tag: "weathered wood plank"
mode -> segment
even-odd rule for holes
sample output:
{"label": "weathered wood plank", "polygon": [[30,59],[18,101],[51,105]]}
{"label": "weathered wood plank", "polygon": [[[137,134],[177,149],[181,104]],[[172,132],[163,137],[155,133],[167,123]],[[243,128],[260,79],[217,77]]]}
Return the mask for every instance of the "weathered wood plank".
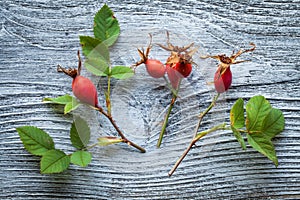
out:
{"label": "weathered wood plank", "polygon": [[[216,61],[195,59],[199,66],[183,84],[185,89],[181,94],[172,114],[165,139],[161,149],[155,147],[164,113],[169,101],[170,95],[163,81],[154,80],[146,76],[145,68],[139,68],[135,77],[125,82],[113,82],[113,112],[118,113],[116,120],[129,137],[147,149],[147,154],[141,154],[123,145],[95,149],[92,163],[86,168],[73,167],[63,174],[47,176],[39,174],[39,159],[28,154],[23,147],[15,130],[18,126],[33,125],[44,129],[54,137],[57,147],[71,152],[72,148],[69,143],[68,132],[72,119],[71,115],[64,116],[57,111],[58,107],[45,105],[40,101],[44,97],[52,97],[71,92],[70,79],[56,72],[56,65],[61,64],[68,67],[77,66],[76,50],[80,48],[78,35],[91,35],[92,20],[96,11],[102,6],[102,2],[88,1],[20,1],[0,1],[1,44],[0,55],[0,161],[1,199],[210,199],[300,199],[300,145],[299,141],[300,121],[300,25],[300,4],[299,0],[247,1],[201,1],[193,0],[184,2],[174,1],[106,1],[113,10],[120,23],[122,32],[117,44],[112,49],[112,59],[114,63],[129,65],[137,61],[136,47],[145,46],[149,40],[148,33],[153,33],[155,42],[165,43],[165,30],[171,31],[171,41],[178,46],[194,41],[199,48],[200,54],[230,53],[253,42],[258,46],[256,51],[242,57],[253,61],[234,66],[232,70],[234,78],[232,87],[219,104],[203,122],[203,129],[224,120],[233,102],[239,97],[249,98],[254,95],[261,94],[267,97],[273,106],[283,110],[286,120],[286,130],[274,139],[280,165],[276,168],[267,159],[252,149],[243,151],[230,133],[225,131],[208,136],[198,143],[171,178],[166,174],[185,148],[192,136],[198,113],[208,105],[213,94],[212,87],[206,85],[215,69]],[[89,117],[94,139],[98,136],[114,130],[104,124],[105,120],[96,114],[86,113]],[[161,54],[154,47],[152,55],[165,60],[165,54]],[[102,81],[85,71],[83,72],[101,86]],[[99,124],[106,129],[99,130]]]}

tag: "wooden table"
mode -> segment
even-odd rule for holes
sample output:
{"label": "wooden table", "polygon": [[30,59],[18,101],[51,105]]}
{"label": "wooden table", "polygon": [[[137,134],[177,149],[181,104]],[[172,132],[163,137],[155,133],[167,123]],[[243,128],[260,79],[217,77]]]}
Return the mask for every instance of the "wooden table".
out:
{"label": "wooden table", "polygon": [[[92,35],[93,16],[104,3],[89,0],[69,1],[17,1],[7,0],[0,3],[1,42],[0,81],[0,162],[1,199],[257,199],[300,199],[300,73],[300,4],[299,0],[247,1],[151,1],[107,1],[118,19],[121,27],[121,34],[117,44],[111,50],[111,56],[114,64],[130,65],[139,60],[136,48],[145,46],[149,40],[148,33],[153,33],[154,42],[162,43],[166,41],[165,32],[170,30],[172,43],[176,45],[185,45],[192,41],[200,48],[197,55],[227,53],[248,47],[249,42],[254,42],[258,47],[253,53],[241,56],[241,59],[251,59],[251,62],[233,66],[232,71],[234,77],[231,89],[224,95],[218,105],[203,122],[203,130],[220,121],[228,121],[228,113],[231,106],[237,98],[242,97],[247,100],[257,94],[264,95],[273,106],[282,110],[286,120],[285,130],[274,139],[279,162],[278,169],[266,158],[251,148],[243,152],[230,131],[220,131],[204,138],[192,150],[172,177],[168,177],[167,173],[186,147],[192,137],[198,114],[209,104],[214,93],[212,86],[206,84],[211,78],[217,64],[216,61],[195,59],[198,66],[194,68],[192,75],[183,82],[184,88],[174,109],[161,149],[155,147],[163,117],[170,98],[170,93],[162,80],[155,80],[147,76],[144,66],[139,67],[135,76],[129,80],[113,82],[113,111],[120,126],[129,138],[147,149],[147,154],[142,154],[124,145],[93,148],[93,161],[88,167],[82,168],[72,165],[70,169],[61,174],[49,175],[41,175],[39,171],[39,158],[31,155],[24,149],[15,128],[24,125],[32,125],[44,129],[54,138],[57,147],[69,152],[73,150],[68,137],[73,115],[63,115],[59,107],[42,103],[43,97],[54,97],[71,92],[71,79],[56,72],[56,65],[60,64],[66,67],[77,67],[76,51],[80,48],[78,35]],[[92,130],[93,139],[105,134],[114,135],[114,131],[102,117],[90,111],[86,113]],[[84,69],[83,73],[97,84],[100,92],[103,81],[92,75]],[[154,46],[151,56],[166,59],[165,52]]]}

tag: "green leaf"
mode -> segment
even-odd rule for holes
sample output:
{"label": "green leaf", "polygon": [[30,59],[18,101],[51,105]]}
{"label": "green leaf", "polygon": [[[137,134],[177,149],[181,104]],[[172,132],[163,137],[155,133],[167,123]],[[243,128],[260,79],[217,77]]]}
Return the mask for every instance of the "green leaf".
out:
{"label": "green leaf", "polygon": [[247,136],[249,144],[258,151],[269,158],[269,159],[273,161],[276,166],[278,165],[278,162],[273,144],[271,140],[274,137],[284,129],[284,123],[285,123],[283,115],[281,111],[277,109],[272,108],[269,102],[262,96],[256,96],[251,98],[246,106],[247,117],[246,122],[246,128],[248,133]]}
{"label": "green leaf", "polygon": [[86,121],[79,117],[76,117],[72,124],[70,131],[70,136],[71,142],[74,147],[78,149],[82,149],[86,147],[89,142],[90,138],[90,129]]}
{"label": "green leaf", "polygon": [[237,129],[242,128],[245,126],[244,109],[244,103],[243,99],[239,98],[235,103],[232,108],[230,112],[230,116],[231,126],[232,126]]}
{"label": "green leaf", "polygon": [[94,49],[100,44],[101,44],[101,41],[95,38],[88,36],[79,36],[80,40],[80,43],[82,47],[82,49],[84,56],[88,56],[92,51]]}
{"label": "green leaf", "polygon": [[91,153],[86,151],[78,151],[74,152],[71,156],[71,162],[76,165],[78,165],[82,167],[86,167],[91,161],[92,157]]}
{"label": "green leaf", "polygon": [[246,106],[246,111],[247,115],[246,120],[246,128],[249,133],[252,132],[256,132],[261,130],[263,125],[263,123],[265,118],[271,110],[272,108],[270,104],[265,98],[265,97],[258,95],[260,96],[255,96],[251,98],[248,102]]}
{"label": "green leaf", "polygon": [[52,138],[44,131],[36,127],[32,126],[24,126],[22,127],[16,128],[17,131],[26,150],[32,154],[35,155],[41,156],[45,154],[48,150],[54,149],[54,143]]}
{"label": "green leaf", "polygon": [[124,66],[116,66],[112,68],[111,73],[111,77],[118,79],[127,79],[133,76],[134,75],[134,71],[130,67]]}
{"label": "green leaf", "polygon": [[60,104],[64,105],[70,102],[72,102],[72,101],[74,97],[71,96],[67,94],[63,96],[59,96],[55,98],[45,98],[44,97],[43,102],[50,102],[58,104]]}
{"label": "green leaf", "polygon": [[106,137],[102,137],[98,138],[98,145],[102,146],[106,146],[119,143],[123,142],[123,139],[121,138],[114,137],[108,136]]}
{"label": "green leaf", "polygon": [[61,96],[54,98],[45,98],[44,97],[43,102],[52,102],[52,103],[65,105],[64,110],[64,114],[66,114],[76,109],[80,104],[80,103],[76,98],[71,96],[67,94],[68,95]]}
{"label": "green leaf", "polygon": [[47,152],[42,156],[40,169],[42,174],[60,173],[68,168],[70,163],[70,157],[63,152],[59,150],[50,150]]}
{"label": "green leaf", "polygon": [[109,51],[107,46],[104,43],[97,39],[89,36],[80,36],[80,43],[82,47],[84,55],[89,58],[102,58],[100,59],[108,63],[110,59]]}
{"label": "green leaf", "polygon": [[285,120],[282,111],[278,110],[279,109],[272,108],[272,109],[265,118],[263,124],[261,131],[264,135],[265,135],[270,139],[271,139],[281,132],[284,128]]}
{"label": "green leaf", "polygon": [[234,104],[231,109],[230,114],[231,128],[233,132],[234,135],[244,150],[246,149],[246,145],[244,140],[241,134],[239,129],[244,127],[245,126],[244,109],[244,103],[243,99],[239,98]]}
{"label": "green leaf", "polygon": [[106,42],[105,43],[106,46],[110,46],[114,44],[114,43],[117,39],[120,33],[120,29],[118,21],[114,16],[113,13],[109,7],[105,4],[96,14],[94,20],[94,36],[102,42]]}
{"label": "green leaf", "polygon": [[69,102],[65,105],[64,110],[64,114],[66,114],[78,108],[80,104],[79,100],[78,102],[75,98],[71,99],[74,101],[70,102]]}
{"label": "green leaf", "polygon": [[246,145],[244,139],[241,134],[240,131],[233,126],[231,126],[231,128],[233,132],[234,135],[240,144],[243,149],[246,150]]}
{"label": "green leaf", "polygon": [[84,64],[88,71],[97,76],[108,76],[109,72],[109,67],[106,61],[101,60],[103,59],[88,57],[90,58],[87,58]]}
{"label": "green leaf", "polygon": [[275,150],[273,144],[270,139],[261,133],[253,133],[251,134],[247,134],[248,142],[251,146],[262,154],[269,158],[272,162],[273,161],[276,167],[278,166],[278,161]]}
{"label": "green leaf", "polygon": [[95,75],[100,76],[107,76],[109,71],[109,66],[110,58],[109,51],[106,45],[98,39],[87,36],[80,36],[80,42],[82,46],[83,52],[86,58],[85,62],[84,64],[88,71],[89,71]]}

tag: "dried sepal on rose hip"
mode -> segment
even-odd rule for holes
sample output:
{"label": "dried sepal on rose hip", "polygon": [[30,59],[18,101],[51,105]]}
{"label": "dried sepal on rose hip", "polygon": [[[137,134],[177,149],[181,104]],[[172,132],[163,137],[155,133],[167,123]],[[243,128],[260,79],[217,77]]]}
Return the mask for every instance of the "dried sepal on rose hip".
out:
{"label": "dried sepal on rose hip", "polygon": [[142,49],[138,49],[138,52],[141,58],[141,60],[133,65],[134,68],[142,64],[145,64],[146,68],[147,71],[150,76],[154,78],[160,78],[164,76],[166,71],[166,66],[160,61],[156,59],[154,59],[148,58],[152,47],[152,36],[150,33],[150,42],[145,52],[143,48]]}
{"label": "dried sepal on rose hip", "polygon": [[78,50],[78,67],[77,69],[71,68],[66,69],[58,65],[57,70],[58,72],[62,72],[73,78],[72,85],[72,89],[73,93],[75,96],[77,98],[83,103],[90,105],[94,107],[98,107],[98,97],[96,88],[92,81],[89,79],[80,75],[81,67],[81,62],[80,53]]}
{"label": "dried sepal on rose hip", "polygon": [[232,81],[232,74],[230,69],[230,65],[234,64],[238,64],[240,63],[249,61],[250,60],[246,60],[236,61],[236,58],[240,56],[241,54],[254,51],[256,47],[254,43],[250,43],[251,46],[253,46],[252,48],[245,50],[240,49],[237,53],[234,53],[229,57],[224,54],[220,55],[215,55],[213,56],[209,55],[200,57],[204,59],[209,58],[217,59],[220,63],[214,76],[214,82],[215,88],[218,93],[223,93],[228,90],[231,85]]}
{"label": "dried sepal on rose hip", "polygon": [[189,76],[192,70],[192,65],[193,63],[192,58],[193,54],[197,51],[197,48],[190,48],[193,47],[194,43],[192,43],[188,45],[183,47],[175,46],[170,43],[169,34],[168,30],[167,33],[167,46],[162,45],[158,44],[163,49],[171,52],[171,54],[168,58],[166,64],[166,69],[169,81],[174,89],[178,89],[179,85],[181,79]]}

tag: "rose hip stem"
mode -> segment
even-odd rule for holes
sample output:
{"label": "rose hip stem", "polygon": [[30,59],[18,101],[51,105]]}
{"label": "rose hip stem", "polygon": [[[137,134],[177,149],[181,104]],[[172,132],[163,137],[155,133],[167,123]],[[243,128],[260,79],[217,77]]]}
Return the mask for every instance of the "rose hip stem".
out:
{"label": "rose hip stem", "polygon": [[195,129],[195,131],[194,138],[195,138],[200,127],[202,121],[204,117],[216,104],[218,97],[219,99],[220,93],[217,93],[217,94],[213,99],[211,103],[206,109],[206,110],[199,115],[199,118],[198,123]]}
{"label": "rose hip stem", "polygon": [[[156,44],[159,46],[163,49],[171,52],[171,54],[168,58],[166,64],[168,66],[166,70],[169,80],[170,81],[167,80],[165,76],[164,77],[164,78],[166,82],[170,87],[173,95],[169,106],[168,111],[165,116],[162,128],[159,137],[157,144],[158,149],[159,148],[162,142],[163,137],[167,126],[170,114],[178,97],[178,93],[179,91],[182,78],[186,78],[191,73],[192,69],[192,56],[197,50],[197,48],[192,48],[194,49],[188,50],[195,44],[193,43],[192,43],[186,46],[181,47],[172,45],[170,41],[169,33],[168,31],[166,32],[167,36],[167,46],[162,45],[160,44]],[[177,73],[181,75],[177,75],[177,74]]]}
{"label": "rose hip stem", "polygon": [[[178,96],[179,86],[178,89],[173,92],[172,90],[173,96],[170,103],[168,110],[168,111],[165,116],[163,124],[159,137],[157,144],[158,149],[159,148],[162,142],[163,137],[167,126],[170,114],[175,103],[177,99]],[[180,83],[179,84],[180,86]]]}
{"label": "rose hip stem", "polygon": [[196,135],[192,140],[189,145],[183,153],[182,155],[177,161],[173,167],[169,172],[168,175],[170,176],[172,175],[183,160],[191,149],[195,144],[198,141],[203,137],[208,134],[215,131],[220,130],[226,130],[229,128],[226,125],[226,123],[223,123],[205,131],[198,133]]}
{"label": "rose hip stem", "polygon": [[123,142],[129,145],[130,146],[132,146],[139,150],[143,153],[147,152],[146,151],[145,149],[132,142],[126,138],[115,122],[112,117],[112,116],[107,113],[99,106],[94,108],[97,110],[107,118],[108,118],[110,122],[118,133],[119,135],[123,140],[122,142]]}

